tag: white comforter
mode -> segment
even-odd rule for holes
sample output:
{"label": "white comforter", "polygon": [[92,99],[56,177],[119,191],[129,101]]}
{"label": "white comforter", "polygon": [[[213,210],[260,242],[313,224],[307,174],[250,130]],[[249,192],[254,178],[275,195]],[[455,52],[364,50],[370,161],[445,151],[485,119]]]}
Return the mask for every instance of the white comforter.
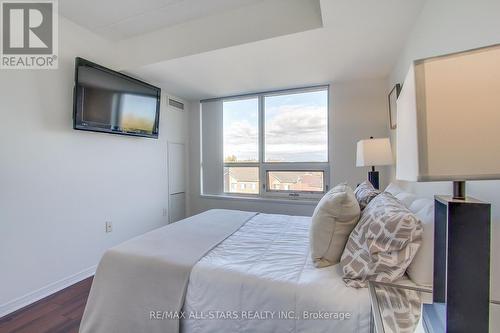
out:
{"label": "white comforter", "polygon": [[[309,255],[308,234],[310,218],[279,215],[258,214],[231,236],[218,245],[194,266],[190,276],[184,307],[186,319],[181,320],[181,331],[185,333],[230,332],[368,332],[370,307],[369,298],[367,289],[354,289],[344,285],[338,265],[319,269],[314,267]],[[329,316],[337,319],[307,319],[307,316]]]}
{"label": "white comforter", "polygon": [[132,239],[108,250],[100,261],[92,286],[80,327],[80,333],[179,333],[180,316],[155,315],[157,313],[178,313],[182,307],[191,270],[204,255],[237,230],[257,213],[231,210],[210,210],[178,222],[152,231]]}

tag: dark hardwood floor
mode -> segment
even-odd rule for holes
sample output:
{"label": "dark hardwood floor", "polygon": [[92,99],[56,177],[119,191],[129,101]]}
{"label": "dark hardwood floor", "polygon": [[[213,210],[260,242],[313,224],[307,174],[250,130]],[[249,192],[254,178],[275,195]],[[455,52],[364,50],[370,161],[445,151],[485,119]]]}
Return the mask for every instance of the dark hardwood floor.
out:
{"label": "dark hardwood floor", "polygon": [[92,276],[82,281],[45,298],[12,313],[4,317],[0,318],[0,333],[43,333],[47,332],[54,333],[77,333],[83,314],[92,281]]}

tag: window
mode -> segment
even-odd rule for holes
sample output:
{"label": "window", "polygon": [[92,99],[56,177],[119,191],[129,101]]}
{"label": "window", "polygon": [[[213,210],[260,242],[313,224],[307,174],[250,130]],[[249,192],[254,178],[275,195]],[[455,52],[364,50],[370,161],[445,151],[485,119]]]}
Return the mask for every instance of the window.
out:
{"label": "window", "polygon": [[296,192],[318,193],[322,193],[325,191],[324,176],[324,171],[267,171],[267,182],[270,186],[271,189],[280,191],[281,190]]}
{"label": "window", "polygon": [[224,167],[224,192],[228,193],[251,194],[259,194],[259,167]]}
{"label": "window", "polygon": [[318,197],[328,190],[329,169],[328,146],[328,87],[325,86],[272,93],[265,93],[239,98],[223,99],[222,105],[224,185],[224,193],[234,193],[246,195],[302,197]]}
{"label": "window", "polygon": [[227,101],[223,101],[223,154],[225,163],[258,163],[259,159],[259,143],[258,130],[259,126],[258,115],[259,111],[257,98],[245,99]]}
{"label": "window", "polygon": [[228,100],[223,102],[223,140],[224,174],[224,192],[228,193],[251,194],[259,194],[259,105],[259,98],[249,98],[247,99]]}
{"label": "window", "polygon": [[265,147],[265,162],[328,162],[328,92],[323,90],[310,92],[264,96],[264,118],[265,133],[264,137]]}

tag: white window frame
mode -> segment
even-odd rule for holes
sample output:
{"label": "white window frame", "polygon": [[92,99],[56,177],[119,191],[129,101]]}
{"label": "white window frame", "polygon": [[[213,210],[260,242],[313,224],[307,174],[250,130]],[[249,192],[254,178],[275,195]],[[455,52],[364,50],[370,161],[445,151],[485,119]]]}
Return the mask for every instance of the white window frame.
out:
{"label": "white window frame", "polygon": [[[234,100],[240,100],[258,98],[258,114],[259,140],[258,145],[259,153],[259,162],[247,162],[241,163],[237,162],[223,163],[223,167],[259,167],[259,193],[255,194],[228,192],[224,192],[224,195],[251,197],[274,198],[305,199],[315,199],[320,198],[330,189],[330,120],[330,107],[330,91],[328,85],[303,88],[282,90],[278,91],[260,93],[222,98],[223,102]],[[294,94],[315,91],[327,91],[327,162],[265,162],[265,97],[272,96]],[[314,192],[282,190],[271,189],[268,183],[267,175],[268,171],[310,171],[323,172],[323,192]]]}

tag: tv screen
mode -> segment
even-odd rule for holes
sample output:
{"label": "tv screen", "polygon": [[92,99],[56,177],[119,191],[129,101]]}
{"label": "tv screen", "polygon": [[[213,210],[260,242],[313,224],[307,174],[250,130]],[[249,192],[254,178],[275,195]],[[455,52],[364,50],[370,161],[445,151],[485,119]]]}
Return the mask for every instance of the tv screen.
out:
{"label": "tv screen", "polygon": [[161,89],[128,76],[111,70],[81,58],[76,58],[75,63],[74,117],[74,129],[156,138],[158,137],[158,130]]}

